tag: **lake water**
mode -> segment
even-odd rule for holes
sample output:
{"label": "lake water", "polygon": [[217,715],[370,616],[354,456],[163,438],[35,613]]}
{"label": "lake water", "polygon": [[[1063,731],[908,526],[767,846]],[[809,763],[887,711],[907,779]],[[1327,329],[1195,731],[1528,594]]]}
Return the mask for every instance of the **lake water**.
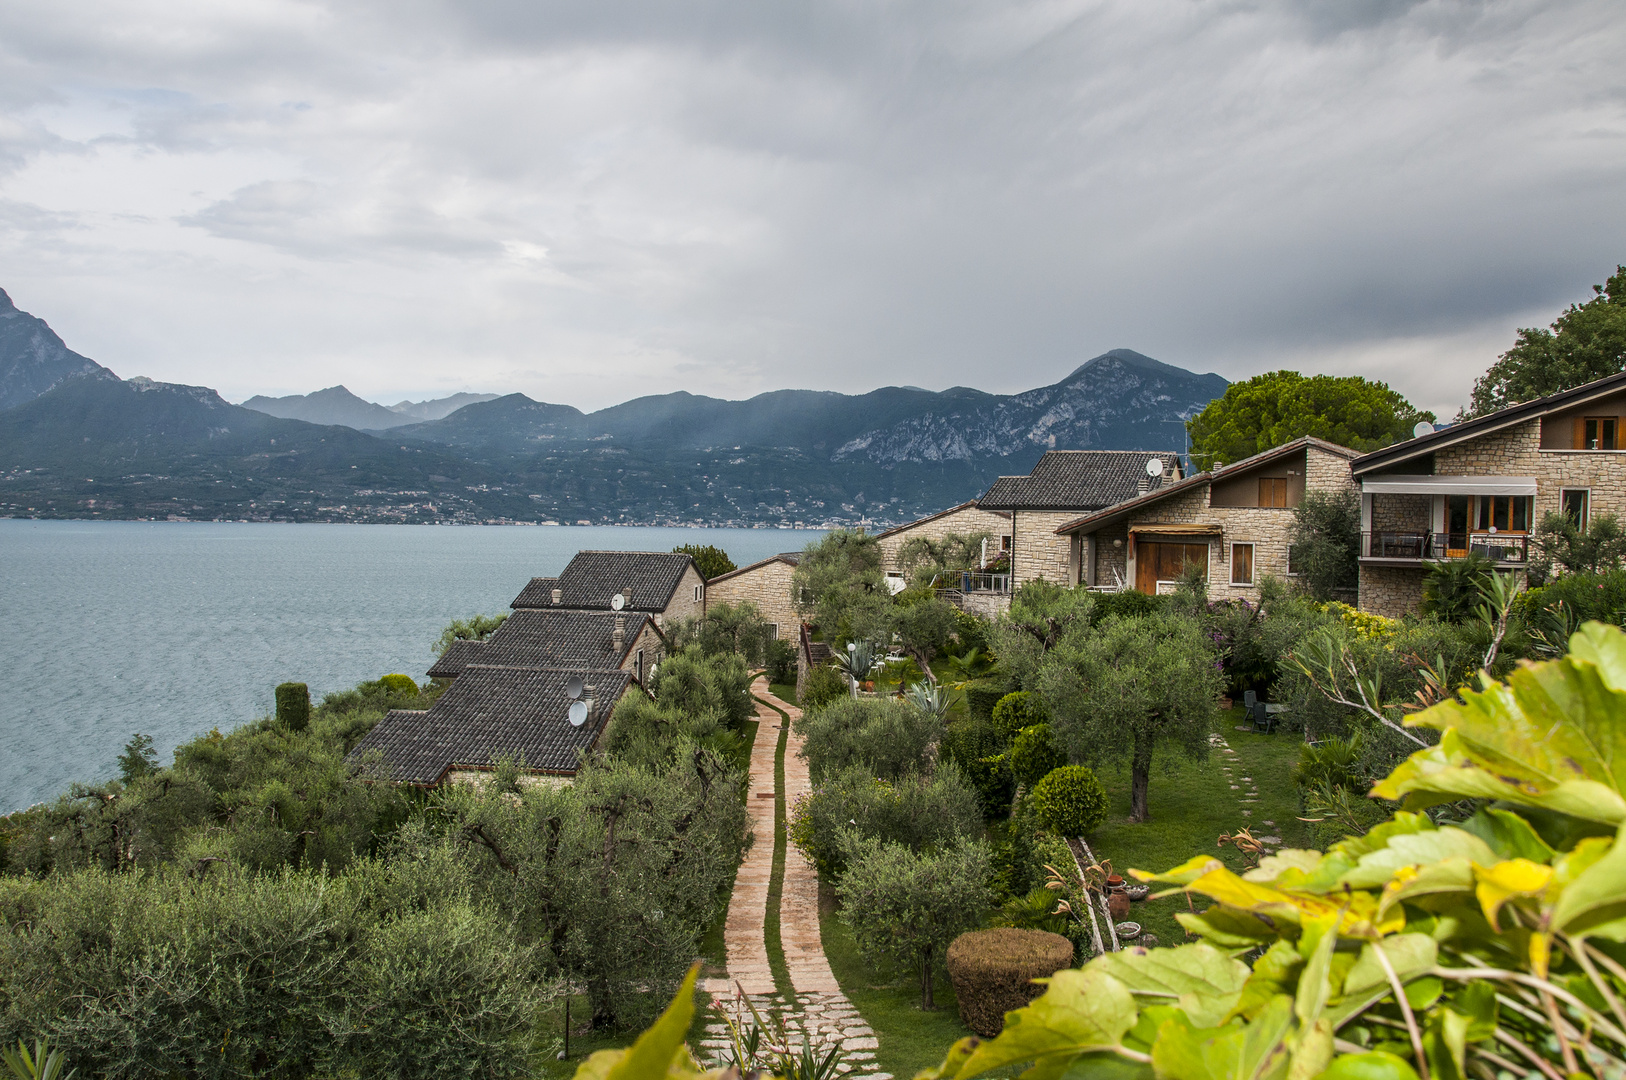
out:
{"label": "lake water", "polygon": [[422,679],[433,658],[429,648],[452,618],[503,611],[530,577],[557,574],[579,549],[666,550],[683,543],[715,543],[740,566],[782,551],[799,550],[820,532],[785,530],[584,527],[468,527],[283,524],[77,522],[0,519],[0,666],[8,685],[0,695],[0,814],[55,797],[73,783],[115,777],[117,756],[134,732],[149,734],[166,763],[175,746],[215,727],[226,730],[272,711],[274,685],[287,680],[308,682],[314,698],[393,671]]}

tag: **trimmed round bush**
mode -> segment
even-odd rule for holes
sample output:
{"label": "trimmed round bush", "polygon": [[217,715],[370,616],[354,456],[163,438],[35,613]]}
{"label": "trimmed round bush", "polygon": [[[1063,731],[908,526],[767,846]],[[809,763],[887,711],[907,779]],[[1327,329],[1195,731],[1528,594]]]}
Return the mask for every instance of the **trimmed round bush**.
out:
{"label": "trimmed round bush", "polygon": [[276,721],[278,725],[292,731],[303,731],[308,724],[311,709],[309,691],[306,683],[288,682],[277,686],[275,692]]}
{"label": "trimmed round bush", "polygon": [[419,692],[417,685],[411,677],[404,674],[395,673],[382,676],[379,681],[391,694],[406,694],[415,695]]}
{"label": "trimmed round bush", "polygon": [[947,949],[946,965],[956,993],[961,1020],[973,1031],[984,1038],[993,1038],[1002,1032],[1006,1012],[1025,1007],[1047,989],[1032,982],[1034,978],[1045,978],[1072,966],[1074,950],[1069,939],[1047,931],[1005,927],[968,932],[957,937]]}
{"label": "trimmed round bush", "polygon": [[1091,770],[1085,766],[1067,765],[1052,770],[1035,785],[1030,800],[1031,807],[1040,824],[1047,830],[1061,837],[1083,837],[1105,820],[1108,805],[1105,791]]}
{"label": "trimmed round bush", "polygon": [[965,698],[970,716],[975,719],[991,722],[993,709],[1006,692],[999,684],[984,680],[977,680],[967,684],[964,689]]}
{"label": "trimmed round bush", "polygon": [[1047,724],[1050,719],[1048,710],[1037,696],[1027,691],[1018,691],[1002,696],[992,711],[992,723],[1009,737],[1014,737],[1025,728],[1040,724]]}
{"label": "trimmed round bush", "polygon": [[1042,779],[1052,771],[1068,764],[1066,756],[1054,745],[1049,724],[1041,723],[1022,729],[1015,738],[1010,753],[1010,766],[1015,779],[1030,790]]}

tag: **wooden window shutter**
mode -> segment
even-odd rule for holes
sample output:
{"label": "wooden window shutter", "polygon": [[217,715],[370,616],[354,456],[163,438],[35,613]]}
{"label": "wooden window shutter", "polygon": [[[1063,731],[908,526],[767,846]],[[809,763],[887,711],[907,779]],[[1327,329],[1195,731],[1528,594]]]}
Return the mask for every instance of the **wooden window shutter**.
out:
{"label": "wooden window shutter", "polygon": [[1573,422],[1573,435],[1572,448],[1577,449],[1586,449],[1585,434],[1585,421],[1584,417],[1576,417]]}

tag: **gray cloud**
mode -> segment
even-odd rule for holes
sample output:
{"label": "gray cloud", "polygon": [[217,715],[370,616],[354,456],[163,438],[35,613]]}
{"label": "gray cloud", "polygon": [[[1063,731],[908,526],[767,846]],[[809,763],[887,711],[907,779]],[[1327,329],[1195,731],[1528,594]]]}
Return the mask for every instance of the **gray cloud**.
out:
{"label": "gray cloud", "polygon": [[1386,377],[1421,404],[1448,412],[1520,325],[1545,322],[1626,257],[1625,13],[1596,3],[1163,0],[855,4],[408,2],[267,3],[261,5],[12,7],[0,11],[0,241],[11,294],[115,370],[219,386],[229,396],[306,390],[338,380],[379,398],[488,387],[589,406],[674,388],[737,396],[786,385],[858,390],[889,382],[1013,391],[1050,381],[1093,354],[1118,345],[1233,378],[1281,366]]}

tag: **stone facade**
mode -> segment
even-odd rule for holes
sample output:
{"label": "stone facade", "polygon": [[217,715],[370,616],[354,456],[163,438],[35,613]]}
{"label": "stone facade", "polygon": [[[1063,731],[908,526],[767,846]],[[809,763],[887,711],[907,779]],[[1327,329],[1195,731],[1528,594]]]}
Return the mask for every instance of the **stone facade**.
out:
{"label": "stone facade", "polygon": [[[1196,479],[1183,490],[1126,510],[1089,536],[1092,545],[1081,550],[1080,580],[1087,585],[1110,587],[1115,583],[1114,569],[1129,587],[1135,587],[1137,560],[1132,552],[1143,540],[1127,543],[1130,532],[1156,543],[1158,526],[1172,527],[1166,540],[1207,545],[1209,593],[1214,600],[1243,598],[1256,602],[1264,576],[1288,577],[1288,547],[1294,515],[1292,507],[1218,506],[1211,505],[1212,479]],[[1355,486],[1349,470],[1350,457],[1307,445],[1304,478],[1307,491],[1352,490]],[[1253,544],[1252,581],[1232,584],[1232,546],[1236,544]],[[1208,535],[1182,535],[1173,529],[1205,525],[1218,530]],[[1240,467],[1234,466],[1220,474],[1224,477]],[[1093,568],[1087,564],[1093,553]]]}
{"label": "stone facade", "polygon": [[793,577],[796,567],[789,561],[776,556],[715,578],[707,583],[707,602],[737,604],[745,601],[753,604],[767,621],[775,625],[778,639],[793,643],[797,642],[800,619],[793,602]]}
{"label": "stone facade", "polygon": [[1013,512],[1012,588],[1017,589],[1030,580],[1043,579],[1066,586],[1077,582],[1072,555],[1073,544],[1070,538],[1056,533],[1058,528],[1078,518],[1078,511],[1040,511],[1018,510]]}
{"label": "stone facade", "polygon": [[891,573],[901,572],[897,555],[905,543],[920,536],[938,541],[951,534],[970,535],[985,533],[989,535],[988,554],[991,562],[1004,547],[1004,538],[1012,535],[1011,514],[982,510],[972,502],[889,530],[876,535],[883,554],[882,570]]}
{"label": "stone facade", "polygon": [[672,622],[680,622],[685,619],[701,617],[704,613],[706,594],[706,581],[691,563],[685,571],[665,610],[655,616],[658,625],[664,626]]}
{"label": "stone facade", "polygon": [[[1602,451],[1562,448],[1542,449],[1542,419],[1538,417],[1455,444],[1441,447],[1433,452],[1433,476],[1535,477],[1537,487],[1530,523],[1532,533],[1546,513],[1560,513],[1563,489],[1587,489],[1590,515],[1610,514],[1626,518],[1626,451]],[[1415,610],[1421,599],[1424,563],[1414,567],[1362,562],[1359,603],[1362,609],[1389,616]],[[1442,511],[1433,505],[1438,496],[1377,493],[1370,496],[1372,530],[1434,531]]]}

